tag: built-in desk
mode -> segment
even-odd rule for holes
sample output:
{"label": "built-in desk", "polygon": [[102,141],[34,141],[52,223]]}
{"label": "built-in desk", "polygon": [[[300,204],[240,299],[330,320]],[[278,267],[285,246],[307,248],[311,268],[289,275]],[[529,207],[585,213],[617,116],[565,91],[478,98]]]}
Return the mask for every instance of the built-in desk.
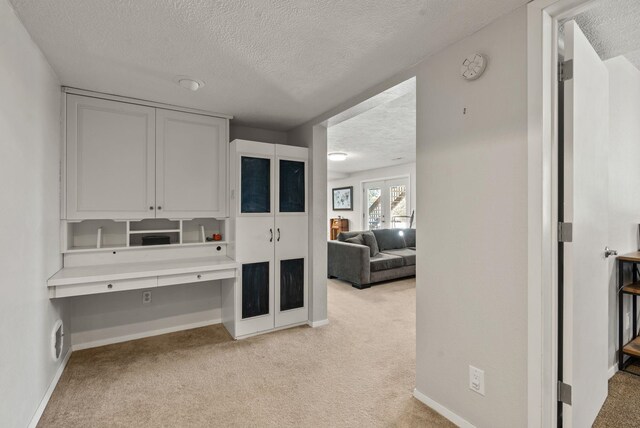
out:
{"label": "built-in desk", "polygon": [[225,256],[213,256],[188,259],[124,263],[89,266],[67,267],[62,269],[49,279],[47,284],[49,288],[51,298],[57,298],[140,289],[234,278],[239,264],[232,259]]}

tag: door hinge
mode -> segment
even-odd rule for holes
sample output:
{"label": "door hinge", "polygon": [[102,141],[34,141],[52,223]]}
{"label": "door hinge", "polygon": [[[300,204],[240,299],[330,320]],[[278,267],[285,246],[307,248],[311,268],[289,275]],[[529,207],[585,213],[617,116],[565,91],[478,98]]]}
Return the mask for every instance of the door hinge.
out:
{"label": "door hinge", "polygon": [[568,405],[572,405],[572,396],[571,398],[572,392],[571,385],[566,384],[561,381],[558,381],[558,388],[557,393],[558,401]]}
{"label": "door hinge", "polygon": [[559,222],[558,225],[558,242],[564,243],[571,242],[572,242],[572,223],[564,222]]}
{"label": "door hinge", "polygon": [[573,60],[567,60],[569,61],[560,62],[558,68],[559,66],[558,73],[558,78],[560,82],[565,82],[563,81],[569,80],[573,78]]}

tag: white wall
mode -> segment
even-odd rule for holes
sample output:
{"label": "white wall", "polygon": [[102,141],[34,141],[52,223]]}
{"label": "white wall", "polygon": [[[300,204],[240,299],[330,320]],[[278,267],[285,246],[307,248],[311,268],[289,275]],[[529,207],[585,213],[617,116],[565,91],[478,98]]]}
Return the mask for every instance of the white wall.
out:
{"label": "white wall", "polygon": [[28,425],[45,394],[62,360],[54,361],[51,355],[50,334],[56,320],[62,318],[68,328],[64,301],[49,301],[46,280],[61,267],[61,256],[59,250],[59,172],[61,132],[61,93],[58,79],[6,0],[0,0],[0,181],[0,235],[2,242],[0,249],[0,316],[2,352],[0,359],[0,424],[4,427],[24,427]]}
{"label": "white wall", "polygon": [[[410,164],[396,165],[389,167],[356,172],[351,174],[345,178],[329,181],[327,185],[327,212],[328,218],[336,218],[339,216],[349,219],[350,226],[350,230],[364,230],[363,218],[362,185],[363,181],[369,181],[406,176],[410,176],[410,210],[415,210],[416,206],[416,163],[408,163]],[[333,211],[332,206],[332,188],[353,186],[353,211]],[[327,221],[327,237],[329,235],[328,220]]]}
{"label": "white wall", "polygon": [[71,341],[75,348],[98,346],[116,341],[128,340],[152,334],[173,331],[221,322],[221,297],[219,280],[203,283],[156,288],[152,289],[152,303],[142,304],[142,290],[105,294],[82,296],[71,298],[71,322],[73,330]]}
{"label": "white wall", "polygon": [[[527,194],[527,30],[526,7],[521,7],[470,36],[446,48],[419,65],[417,85],[417,183],[428,183],[418,188],[416,211],[429,214],[422,216],[417,230],[420,249],[417,255],[417,391],[477,427],[527,427]],[[471,51],[488,55],[488,68],[479,80],[468,82],[459,77],[459,64]],[[469,391],[468,365],[484,369],[486,396]]]}
{"label": "white wall", "polygon": [[[622,254],[635,251],[639,248],[638,235],[638,224],[640,224],[640,72],[625,57],[618,57],[604,62],[609,71],[610,101],[609,187],[609,246]],[[616,294],[617,280],[615,258],[609,258],[610,279],[609,290],[609,366],[617,364],[616,350],[618,345],[617,292]],[[629,336],[631,330],[624,332]],[[627,307],[625,313],[631,309]]]}
{"label": "white wall", "polygon": [[246,140],[264,142],[274,144],[282,144],[286,145],[288,136],[286,132],[269,130],[265,129],[241,125],[237,125],[232,122],[230,125],[230,141],[237,139],[244,139]]}

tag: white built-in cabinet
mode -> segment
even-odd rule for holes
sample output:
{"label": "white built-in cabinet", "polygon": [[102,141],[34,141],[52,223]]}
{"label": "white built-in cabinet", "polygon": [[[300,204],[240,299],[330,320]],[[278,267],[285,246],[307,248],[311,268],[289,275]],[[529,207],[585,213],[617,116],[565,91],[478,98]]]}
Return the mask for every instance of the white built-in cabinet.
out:
{"label": "white built-in cabinet", "polygon": [[226,217],[228,213],[227,204],[228,119],[182,112],[117,101],[70,94],[66,95],[66,108],[65,211],[62,216],[67,220],[96,219],[130,220],[150,218],[173,218]]}
{"label": "white built-in cabinet", "polygon": [[307,322],[308,318],[308,150],[304,148],[255,142],[235,139],[231,144],[230,174],[231,178],[231,245],[229,252],[241,266],[234,298],[228,295],[228,301],[235,303],[235,336],[240,337],[291,325]]}

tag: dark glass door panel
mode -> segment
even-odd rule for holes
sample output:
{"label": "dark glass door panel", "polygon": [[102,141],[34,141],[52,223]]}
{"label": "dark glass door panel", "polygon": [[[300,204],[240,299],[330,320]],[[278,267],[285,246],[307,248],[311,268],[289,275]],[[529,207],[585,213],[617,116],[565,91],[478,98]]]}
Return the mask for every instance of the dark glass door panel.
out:
{"label": "dark glass door panel", "polygon": [[270,184],[271,180],[270,173],[270,159],[241,156],[241,213],[271,213],[270,196]]}
{"label": "dark glass door panel", "polygon": [[304,257],[297,259],[282,260],[280,263],[280,310],[282,311],[304,307]]}
{"label": "dark glass door panel", "polygon": [[242,319],[269,314],[269,262],[259,262],[261,263],[242,264]]}
{"label": "dark glass door panel", "polygon": [[300,161],[280,160],[279,163],[279,212],[305,212],[305,163]]}

